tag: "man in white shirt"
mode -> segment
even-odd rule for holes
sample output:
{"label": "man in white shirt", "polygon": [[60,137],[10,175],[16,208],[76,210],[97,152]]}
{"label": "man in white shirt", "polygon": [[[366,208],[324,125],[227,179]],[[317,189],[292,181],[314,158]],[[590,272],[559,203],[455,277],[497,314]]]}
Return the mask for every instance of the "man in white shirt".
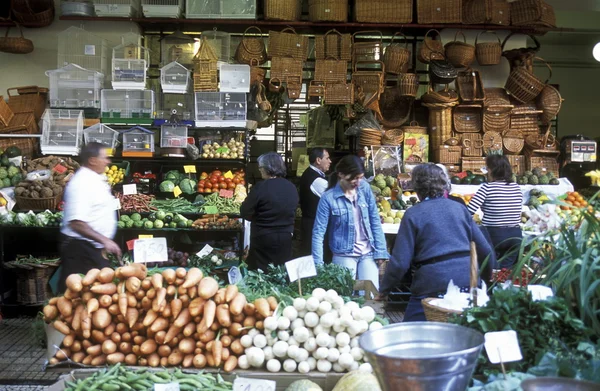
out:
{"label": "man in white shirt", "polygon": [[318,147],[312,149],[309,153],[309,160],[310,166],[306,169],[301,177],[299,184],[299,188],[300,204],[302,212],[302,242],[301,247],[302,251],[302,255],[309,255],[313,252],[311,248],[312,242],[312,231],[317,208],[321,195],[327,190],[328,184],[325,174],[329,169],[331,164],[329,153],[325,148]]}
{"label": "man in white shirt", "polygon": [[77,273],[85,274],[92,268],[110,267],[109,261],[104,257],[103,252],[111,253],[121,257],[121,249],[113,240],[116,232],[117,220],[116,212],[117,208],[117,200],[112,196],[110,188],[103,174],[110,161],[107,156],[106,145],[93,142],[84,146],[81,151],[80,156],[82,166],[71,179],[65,189],[64,198],[65,204],[63,221],[61,229],[61,244],[60,248],[62,264],[62,270],[59,285],[59,290],[64,292],[66,279],[70,274]]}

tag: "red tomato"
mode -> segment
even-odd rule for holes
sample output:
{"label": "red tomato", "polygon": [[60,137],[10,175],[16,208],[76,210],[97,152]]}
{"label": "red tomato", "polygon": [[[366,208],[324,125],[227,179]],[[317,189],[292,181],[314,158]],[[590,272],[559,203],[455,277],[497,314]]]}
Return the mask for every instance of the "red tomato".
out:
{"label": "red tomato", "polygon": [[204,193],[205,191],[206,190],[202,187],[198,187],[198,193]]}
{"label": "red tomato", "polygon": [[212,189],[213,194],[215,192],[219,192],[219,188],[218,187],[215,187],[213,188]]}
{"label": "red tomato", "polygon": [[219,181],[220,180],[216,177],[212,177],[211,176],[210,181],[213,184],[217,184]]}
{"label": "red tomato", "polygon": [[218,178],[218,182],[221,183],[225,182],[226,178],[225,178],[221,176],[221,177]]}
{"label": "red tomato", "polygon": [[243,180],[241,180],[239,184],[245,186],[245,181]]}
{"label": "red tomato", "polygon": [[234,177],[232,182],[237,185],[238,184],[240,183],[240,179],[238,177]]}
{"label": "red tomato", "polygon": [[213,175],[217,175],[218,176],[222,175],[222,172],[218,170],[216,170],[212,172]]}
{"label": "red tomato", "polygon": [[228,186],[228,189],[233,190],[235,189],[236,185],[235,183],[230,183],[226,186]]}
{"label": "red tomato", "polygon": [[232,178],[225,178],[225,181],[227,184],[232,183]]}
{"label": "red tomato", "polygon": [[198,183],[198,187],[204,187],[205,180],[204,182],[204,180],[200,180]]}
{"label": "red tomato", "polygon": [[223,182],[222,181],[219,185],[219,188],[222,189],[227,189],[227,183]]}

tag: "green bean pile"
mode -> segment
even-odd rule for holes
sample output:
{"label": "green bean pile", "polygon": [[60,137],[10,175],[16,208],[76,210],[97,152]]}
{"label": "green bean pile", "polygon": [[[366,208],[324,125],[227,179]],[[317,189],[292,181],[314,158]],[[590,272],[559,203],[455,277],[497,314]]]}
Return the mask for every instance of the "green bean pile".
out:
{"label": "green bean pile", "polygon": [[218,208],[219,214],[239,214],[241,204],[234,201],[234,198],[226,198],[220,197],[218,193],[213,193],[205,197],[205,202],[202,207],[202,212],[206,213],[204,208],[208,206],[214,206]]}
{"label": "green bean pile", "polygon": [[200,213],[200,208],[194,205],[189,201],[184,198],[175,198],[177,199],[159,200],[153,200],[150,202],[150,206],[162,211],[176,213]]}
{"label": "green bean pile", "polygon": [[186,391],[200,390],[213,391],[233,391],[232,383],[224,381],[220,375],[214,376],[210,374],[201,372],[197,373],[184,373],[179,369],[171,372],[167,370],[158,371],[154,371],[146,369],[136,370],[131,370],[118,364],[108,369],[102,369],[87,378],[74,381],[67,381],[65,391],[90,391],[94,390],[109,391],[149,391],[153,390],[155,384],[179,383],[179,390]]}

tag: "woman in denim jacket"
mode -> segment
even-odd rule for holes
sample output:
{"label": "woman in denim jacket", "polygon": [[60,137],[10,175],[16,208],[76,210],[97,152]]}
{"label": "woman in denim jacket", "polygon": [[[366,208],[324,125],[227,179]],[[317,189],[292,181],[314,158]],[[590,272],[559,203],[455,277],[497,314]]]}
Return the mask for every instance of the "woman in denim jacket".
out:
{"label": "woman in denim jacket", "polygon": [[330,177],[328,190],[322,196],[319,203],[313,228],[312,253],[315,263],[323,264],[323,243],[326,232],[329,226],[329,244],[333,254],[333,263],[349,268],[357,280],[371,280],[377,289],[379,285],[378,265],[389,257],[378,211],[375,198],[368,183],[364,180],[364,172],[362,161],[357,156],[349,155],[341,159]]}

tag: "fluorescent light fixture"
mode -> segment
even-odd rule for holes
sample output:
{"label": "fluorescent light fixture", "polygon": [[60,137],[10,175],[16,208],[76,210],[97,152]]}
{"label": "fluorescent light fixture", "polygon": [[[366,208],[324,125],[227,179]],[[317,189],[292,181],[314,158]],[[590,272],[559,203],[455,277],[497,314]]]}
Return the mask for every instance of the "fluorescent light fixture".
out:
{"label": "fluorescent light fixture", "polygon": [[593,56],[596,61],[600,62],[600,42],[596,44],[593,49]]}

